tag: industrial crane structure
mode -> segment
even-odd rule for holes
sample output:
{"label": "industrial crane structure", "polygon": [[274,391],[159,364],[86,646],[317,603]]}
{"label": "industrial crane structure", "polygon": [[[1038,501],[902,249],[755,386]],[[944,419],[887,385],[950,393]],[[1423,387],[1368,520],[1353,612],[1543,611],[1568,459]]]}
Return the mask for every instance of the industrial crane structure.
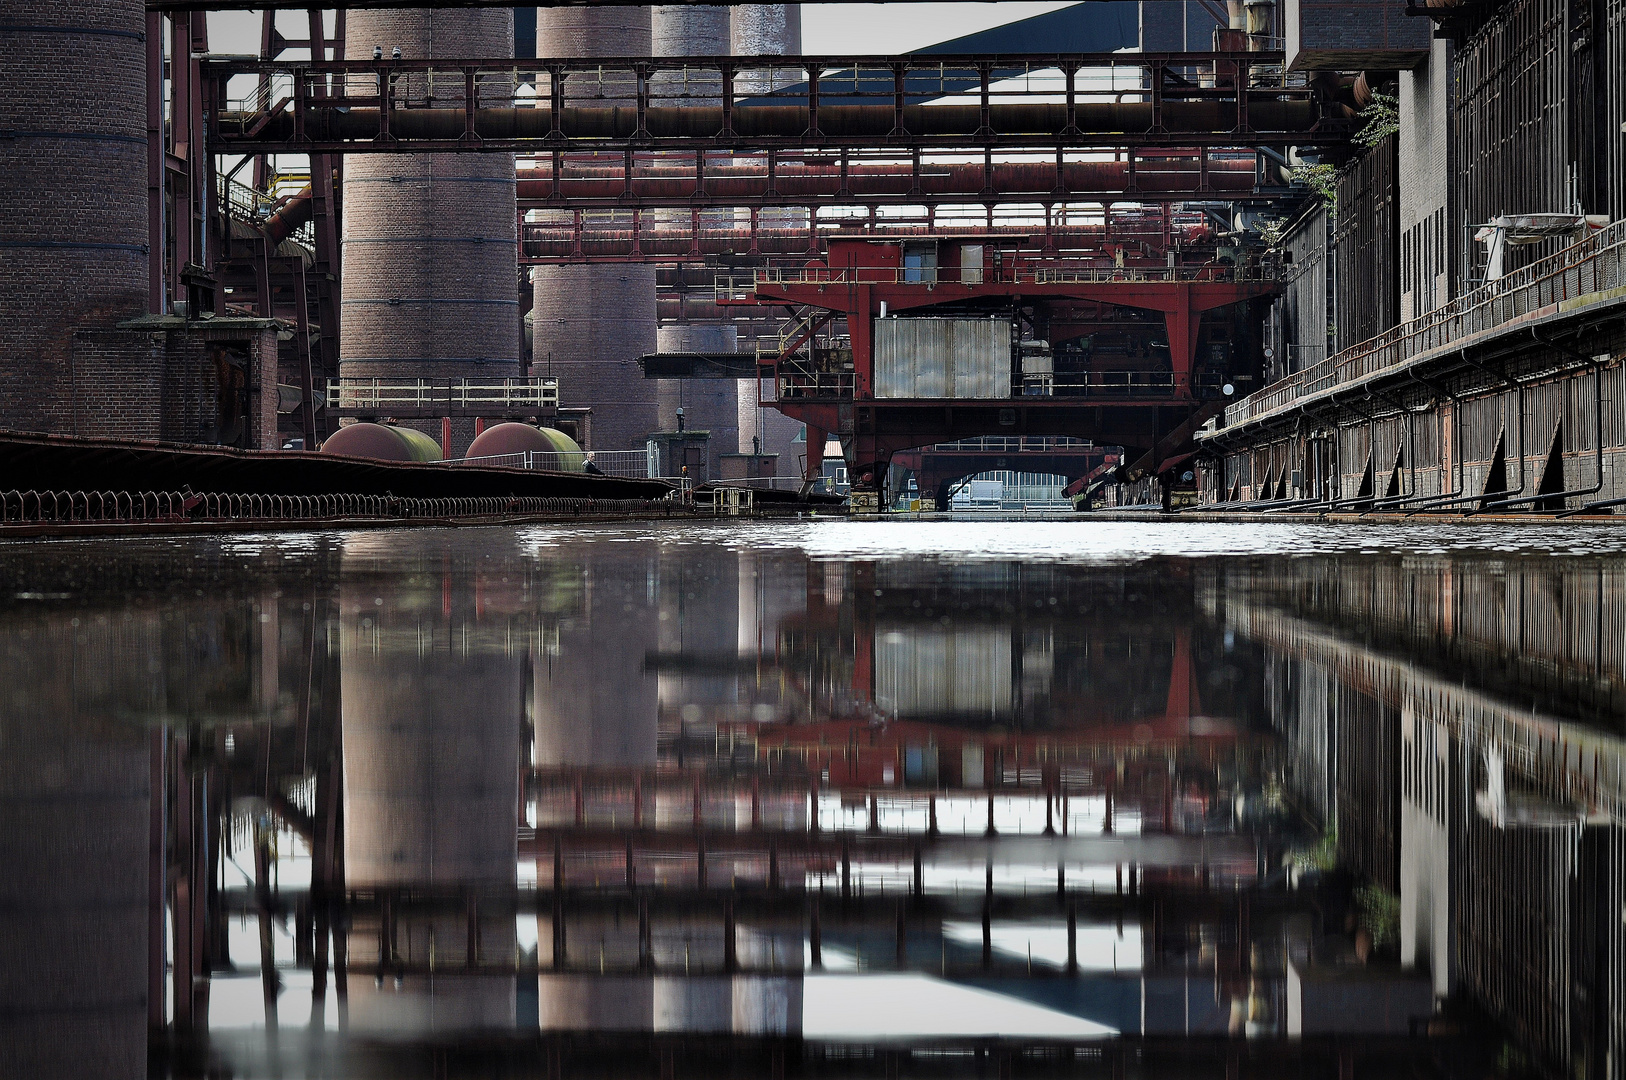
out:
{"label": "industrial crane structure", "polygon": [[1004,238],[947,235],[893,241],[853,235],[829,240],[828,257],[795,269],[771,269],[717,279],[719,304],[782,306],[798,313],[777,347],[758,354],[759,400],[805,423],[809,429],[806,477],[818,476],[825,432],[839,436],[852,480],[855,509],[876,508],[890,456],[901,450],[985,434],[1082,436],[1151,453],[1152,473],[1175,466],[1191,419],[1258,378],[1260,304],[1278,291],[1274,265],[1207,245],[1168,255],[1162,266],[1126,261],[1121,250],[1105,265],[1093,265]]}

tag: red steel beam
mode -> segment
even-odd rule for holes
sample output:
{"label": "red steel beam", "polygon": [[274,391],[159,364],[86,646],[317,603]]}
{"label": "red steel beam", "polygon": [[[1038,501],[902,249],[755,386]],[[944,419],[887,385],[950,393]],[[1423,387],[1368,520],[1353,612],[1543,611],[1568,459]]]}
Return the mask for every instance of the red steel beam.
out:
{"label": "red steel beam", "polygon": [[[686,223],[641,226],[637,229],[586,226],[579,222],[558,226],[524,225],[520,265],[549,265],[595,263],[638,263],[693,264],[720,256],[815,257],[821,255],[831,229],[753,229],[748,225],[702,227],[697,231]],[[967,231],[992,242],[1020,243],[1026,248],[1042,237],[1058,255],[1100,250],[1110,237],[1104,226],[1070,226],[1048,230],[1027,226],[998,226]],[[864,232],[864,237],[881,240],[943,234],[917,226],[880,226]],[[1120,242],[1161,239],[1130,234],[1119,237]]]}
{"label": "red steel beam", "polygon": [[726,159],[720,164],[690,154],[634,159],[630,172],[624,163],[578,160],[563,151],[539,158],[533,168],[520,167],[517,192],[520,209],[727,207],[983,204],[992,197],[1003,203],[1132,202],[1268,199],[1280,194],[1256,187],[1256,156],[1175,149],[1118,161],[1057,161],[922,163],[918,157],[888,162],[817,160]]}

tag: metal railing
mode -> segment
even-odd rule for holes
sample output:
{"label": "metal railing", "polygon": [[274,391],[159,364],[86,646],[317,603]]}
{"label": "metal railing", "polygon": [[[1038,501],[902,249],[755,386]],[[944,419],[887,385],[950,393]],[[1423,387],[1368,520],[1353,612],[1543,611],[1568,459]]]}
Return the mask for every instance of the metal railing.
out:
{"label": "metal railing", "polygon": [[235,493],[11,490],[0,492],[0,527],[34,525],[157,524],[361,520],[398,520],[521,515],[579,516],[583,514],[665,512],[673,505],[670,500],[527,497],[405,498],[387,495],[337,494],[310,496]]}
{"label": "metal railing", "polygon": [[588,458],[603,475],[634,479],[659,478],[656,456],[645,450],[628,451],[560,452],[528,451],[508,454],[453,459],[449,464],[463,466],[495,466],[559,472],[582,473]]}
{"label": "metal railing", "polygon": [[376,409],[383,412],[393,409],[459,408],[484,407],[525,409],[558,407],[558,380],[549,378],[507,378],[499,380],[451,380],[445,381],[346,377],[327,381],[326,407],[342,409]]}
{"label": "metal railing", "polygon": [[1091,441],[1067,436],[1012,436],[990,435],[935,444],[930,450],[935,452],[1022,453],[1045,452],[1082,452],[1096,449],[1096,444]]}
{"label": "metal railing", "polygon": [[714,281],[714,298],[719,302],[744,302],[755,298],[759,290],[805,285],[921,285],[967,284],[1062,285],[1074,284],[1228,282],[1248,281],[1271,282],[1281,280],[1281,265],[1274,260],[1194,266],[1153,267],[1085,266],[1075,267],[1034,265],[1037,260],[1020,259],[1000,267],[975,270],[963,281],[959,267],[918,268],[910,267],[843,267],[761,268],[749,274],[718,274]]}
{"label": "metal railing", "polygon": [[755,477],[720,479],[713,481],[713,486],[762,490],[799,490],[804,482],[800,476],[774,476],[772,477]]}
{"label": "metal railing", "polygon": [[1223,428],[1247,422],[1303,398],[1392,368],[1439,349],[1458,345],[1464,339],[1570,300],[1626,286],[1626,220],[1621,220],[1555,253],[1463,295],[1437,309],[1297,372],[1226,409]]}
{"label": "metal railing", "polygon": [[814,105],[828,110],[845,104],[912,105],[969,101],[1067,103],[1077,106],[1224,101],[1234,106],[1239,90],[1259,101],[1310,101],[1313,95],[1302,73],[1287,72],[1280,51],[1201,51],[1181,53],[1042,53],[989,56],[656,56],[485,60],[438,59],[306,61],[213,56],[204,74],[225,81],[252,74],[255,84],[221,96],[224,111],[247,130],[247,118],[280,111],[293,102],[375,101],[386,96],[394,109],[461,108],[471,93],[475,107],[549,110],[556,105],[609,103],[646,108],[720,106],[724,104]]}
{"label": "metal railing", "polygon": [[[1173,398],[1186,387],[1170,372],[1126,371],[1070,372],[1046,384],[1044,396],[1081,399],[1124,398]],[[852,398],[856,392],[856,377],[854,371],[819,372],[790,360],[776,367],[779,400]],[[1019,401],[1035,395],[1014,394],[1001,400]]]}

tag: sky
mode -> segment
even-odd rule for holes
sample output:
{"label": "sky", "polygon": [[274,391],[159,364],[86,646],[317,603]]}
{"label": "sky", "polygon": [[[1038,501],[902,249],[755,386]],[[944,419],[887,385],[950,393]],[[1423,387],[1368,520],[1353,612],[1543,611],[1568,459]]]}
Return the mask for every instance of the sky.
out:
{"label": "sky", "polygon": [[803,6],[803,51],[808,54],[861,54],[894,55],[1069,6],[1067,2],[980,2],[882,4],[815,4]]}
{"label": "sky", "polygon": [[[857,54],[894,55],[1068,6],[1070,2],[1035,2],[1031,0],[1006,0],[1000,3],[965,0],[961,2],[937,3],[803,4],[803,52],[810,54]],[[219,53],[254,53],[259,46],[259,13],[214,13],[210,15],[210,50]]]}

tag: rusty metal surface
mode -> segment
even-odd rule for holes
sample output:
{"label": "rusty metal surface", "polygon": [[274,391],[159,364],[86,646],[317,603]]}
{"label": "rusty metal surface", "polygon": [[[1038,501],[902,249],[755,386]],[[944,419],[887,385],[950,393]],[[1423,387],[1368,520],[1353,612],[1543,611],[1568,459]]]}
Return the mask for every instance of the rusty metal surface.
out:
{"label": "rusty metal surface", "polygon": [[4,432],[0,437],[0,472],[6,476],[6,488],[21,492],[82,492],[89,488],[110,492],[187,492],[304,498],[337,496],[390,497],[401,499],[576,499],[643,500],[664,498],[673,489],[664,482],[564,474],[504,468],[453,467],[437,463],[398,464],[294,451],[245,452],[231,449]]}
{"label": "rusty metal surface", "polygon": [[1251,151],[1208,151],[1176,149],[1135,155],[1119,161],[1026,160],[977,163],[924,161],[910,154],[845,157],[818,150],[786,151],[783,155],[696,160],[696,154],[636,154],[628,167],[556,150],[520,167],[517,193],[521,209],[569,209],[598,205],[621,210],[650,207],[823,205],[828,203],[926,205],[955,204],[982,205],[993,190],[1003,202],[1113,200],[1130,198],[1141,203],[1195,198],[1264,199],[1280,197],[1282,191],[1256,188],[1258,161]]}
{"label": "rusty metal surface", "polygon": [[1601,304],[1617,303],[1615,292],[1626,285],[1626,221],[1620,221],[1586,239],[1464,295],[1420,317],[1308,367],[1225,409],[1221,430],[1253,422],[1306,399],[1336,391],[1338,387],[1393,372],[1430,355],[1459,350],[1476,339],[1516,324],[1522,326],[1584,310],[1589,300]]}
{"label": "rusty metal surface", "polygon": [[[578,149],[666,149],[725,148],[1045,146],[1248,146],[1343,140],[1348,131],[1323,121],[1315,90],[1285,82],[1278,53],[1074,54],[973,57],[638,57],[520,62],[511,59],[319,63],[224,60],[205,63],[206,78],[219,88],[213,95],[215,144],[226,152],[276,151],[296,144],[304,150],[356,152],[553,150],[563,143]],[[1076,74],[1085,69],[1107,68],[1150,84],[1143,102],[1076,88]],[[722,87],[719,95],[672,95],[659,89],[672,79]],[[224,88],[234,76],[253,74],[261,83],[251,99],[231,100]],[[743,89],[764,78],[774,90],[754,93]],[[515,89],[531,79],[535,94],[523,98]]]}
{"label": "rusty metal surface", "polygon": [[876,319],[874,330],[874,383],[876,398],[1007,398],[1011,397],[1012,331],[1009,319],[916,317]]}

